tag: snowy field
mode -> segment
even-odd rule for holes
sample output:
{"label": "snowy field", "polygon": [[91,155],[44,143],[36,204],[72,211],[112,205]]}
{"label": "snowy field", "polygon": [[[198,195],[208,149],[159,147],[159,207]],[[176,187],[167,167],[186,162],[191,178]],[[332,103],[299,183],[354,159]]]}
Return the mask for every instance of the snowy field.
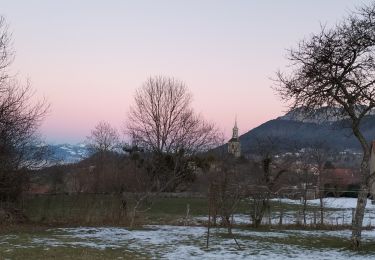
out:
{"label": "snowy field", "polygon": [[[356,208],[357,200],[356,198],[325,198],[324,197],[323,202],[325,208],[338,209],[354,209]],[[302,204],[301,201],[297,200],[285,199],[273,199],[273,201],[279,201],[283,203],[290,204]],[[313,206],[320,206],[320,202],[318,198],[313,200],[307,200],[307,204]],[[369,199],[367,200],[366,209],[368,209],[375,210],[375,205],[373,205]]]}
{"label": "snowy field", "polygon": [[[132,259],[136,258],[149,259],[279,259],[363,259],[375,259],[375,231],[363,231],[363,238],[365,245],[365,250],[359,253],[348,250],[349,240],[351,234],[350,230],[330,231],[284,230],[259,231],[245,228],[235,228],[233,232],[241,247],[239,250],[232,236],[228,236],[224,228],[211,228],[210,247],[206,249],[206,239],[207,231],[205,227],[191,226],[149,225],[142,229],[130,230],[125,228],[107,227],[54,228],[37,232],[32,231],[7,233],[0,236],[0,259],[23,259],[30,254],[38,256],[26,259],[41,259],[37,257],[44,252],[50,252],[49,257],[58,256],[68,251],[74,256],[80,257],[88,252],[97,257],[94,259]],[[327,198],[324,202],[327,209],[325,215],[325,222],[331,224],[351,224],[352,210],[356,204],[356,199],[344,198]],[[375,226],[375,206],[368,200],[364,224]],[[283,213],[283,224],[289,224],[296,223],[296,214],[299,208],[293,206]],[[307,213],[307,223],[311,224],[316,215],[312,214],[319,207],[319,200],[312,200],[307,203],[314,207]],[[250,224],[249,215],[239,214],[234,217],[236,224]],[[277,200],[284,204],[301,205],[300,201],[283,199]],[[279,211],[272,212],[271,223],[278,224],[279,219]],[[201,223],[207,220],[207,216],[193,217],[192,222]],[[265,222],[270,221],[267,216]],[[17,258],[12,256],[22,256]]]}
{"label": "snowy field", "polygon": [[[323,203],[325,208],[324,219],[325,224],[332,225],[351,225],[353,212],[356,206],[357,200],[356,198],[325,198]],[[314,200],[308,200],[307,205],[315,207],[315,211],[309,209],[306,213],[306,223],[309,224],[319,223],[320,214],[319,209],[320,204],[319,199]],[[301,210],[299,212],[295,210],[291,211],[290,210],[283,212],[282,221],[283,224],[294,224],[303,222],[303,218]],[[372,205],[370,199],[367,202],[363,224],[364,226],[375,227],[375,205]],[[243,214],[235,214],[233,219],[235,224],[251,224],[250,216]],[[267,216],[264,217],[262,223],[267,224],[271,222],[271,224],[275,225],[279,224],[280,218],[280,212],[272,212],[271,219]],[[300,200],[282,199],[274,199],[271,201],[287,204],[299,205],[302,209],[302,204]],[[207,216],[201,216],[194,219],[199,223],[203,223],[207,222],[208,218]]]}
{"label": "snowy field", "polygon": [[[141,230],[129,230],[122,228],[60,228],[48,230],[41,234],[37,234],[7,235],[0,237],[0,254],[6,250],[8,254],[21,249],[31,250],[37,247],[49,250],[55,247],[66,248],[88,248],[103,251],[110,249],[121,249],[125,259],[127,253],[136,252],[147,259],[268,259],[319,259],[375,259],[375,252],[367,251],[359,254],[345,249],[348,244],[346,239],[350,237],[350,231],[277,231],[261,232],[242,229],[234,229],[234,233],[242,249],[238,249],[233,239],[225,234],[225,229],[213,229],[209,249],[206,248],[206,227],[163,226],[147,226]],[[370,243],[375,243],[375,231],[365,231],[363,235],[365,240]],[[329,246],[330,241],[340,241],[340,245]]]}
{"label": "snowy field", "polygon": [[[323,201],[324,208],[327,209],[325,213],[325,223],[333,225],[337,224],[340,225],[344,224],[349,225],[352,223],[352,216],[354,213],[354,209],[356,208],[357,200],[356,198],[324,198]],[[375,204],[374,206],[368,198],[363,223],[364,226],[375,226]],[[274,200],[279,201],[283,203],[300,205],[301,201],[296,200],[284,199]],[[314,200],[308,200],[306,205],[320,207],[320,202],[318,198]],[[315,215],[310,211],[307,217],[309,223],[313,223]],[[291,217],[289,213],[290,218],[289,219],[290,222],[293,222]]]}

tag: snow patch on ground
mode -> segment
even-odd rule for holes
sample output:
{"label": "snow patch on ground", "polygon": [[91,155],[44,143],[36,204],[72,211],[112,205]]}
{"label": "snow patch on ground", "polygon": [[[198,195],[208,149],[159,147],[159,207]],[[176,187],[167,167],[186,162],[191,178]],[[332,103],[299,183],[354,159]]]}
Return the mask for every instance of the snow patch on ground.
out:
{"label": "snow patch on ground", "polygon": [[[355,198],[324,198],[323,201],[324,207],[328,208],[343,209],[352,209],[356,208],[357,203],[357,199]],[[290,204],[301,204],[303,203],[299,200],[295,200],[289,199],[282,198],[284,199],[273,199],[273,201],[279,201],[283,203]],[[315,199],[313,200],[307,200],[307,205],[316,206],[320,206],[320,201],[319,199]],[[375,209],[375,205],[372,204],[370,199],[367,199],[366,209]]]}
{"label": "snow patch on ground", "polygon": [[[30,239],[16,239],[17,235],[0,237],[0,243],[7,250],[14,250],[21,247],[43,247],[46,251],[53,247],[67,247],[94,248],[99,250],[120,248],[132,251],[143,252],[146,257],[169,259],[286,259],[294,258],[299,259],[312,259],[316,258],[327,259],[373,259],[375,254],[360,255],[342,248],[312,248],[308,244],[301,246],[281,242],[290,237],[294,237],[308,241],[309,238],[316,239],[323,237],[333,237],[339,240],[350,237],[350,231],[301,231],[297,230],[285,231],[271,231],[267,232],[238,229],[233,230],[242,249],[238,250],[236,243],[230,236],[224,236],[227,230],[220,228],[211,230],[210,247],[206,250],[206,228],[202,227],[153,225],[141,230],[131,230],[116,227],[96,228],[87,227],[77,228],[61,228],[48,230],[44,236],[30,234]],[[364,239],[375,243],[375,231],[363,231]]]}
{"label": "snow patch on ground", "polygon": [[[357,198],[324,198],[323,202],[324,204],[324,223],[331,225],[352,225],[352,218],[357,201]],[[303,218],[302,207],[303,205],[300,200],[284,199],[274,199],[271,201],[287,204],[299,205],[300,210],[291,210],[280,213],[281,212],[275,211],[271,212],[271,217],[267,216],[264,216],[262,223],[267,224],[278,225],[280,222],[280,214],[282,214],[282,224],[292,224],[303,223]],[[319,223],[320,214],[319,209],[320,203],[319,198],[315,200],[308,200],[307,203],[310,206],[317,206],[315,210],[309,209],[306,213],[306,223],[309,224]],[[375,207],[369,199],[367,202],[363,224],[365,226],[375,226]],[[250,215],[244,214],[235,214],[233,217],[233,224],[247,225],[251,223]],[[198,223],[205,223],[209,220],[207,216],[194,217],[194,221]],[[220,223],[220,218],[218,218],[216,223]]]}

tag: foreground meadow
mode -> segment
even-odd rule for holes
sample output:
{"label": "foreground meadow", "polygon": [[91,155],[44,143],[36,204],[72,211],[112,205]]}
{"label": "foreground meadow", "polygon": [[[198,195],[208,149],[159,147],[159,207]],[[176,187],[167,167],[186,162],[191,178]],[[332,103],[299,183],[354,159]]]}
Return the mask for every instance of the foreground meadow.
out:
{"label": "foreground meadow", "polygon": [[30,232],[26,231],[3,234],[0,239],[0,254],[2,259],[132,259],[151,259],[155,258],[170,259],[285,259],[293,258],[298,259],[374,259],[375,253],[375,231],[364,231],[364,237],[365,245],[359,253],[347,249],[348,242],[347,238],[351,236],[349,230],[335,231],[277,230],[255,230],[243,228],[233,230],[241,249],[239,249],[232,237],[226,234],[226,230],[221,228],[213,229],[209,248],[206,247],[206,228],[202,227],[158,225],[146,225],[143,229],[130,230],[119,227],[100,227],[54,228]]}
{"label": "foreground meadow", "polygon": [[[118,202],[110,196],[103,195],[92,197],[74,197],[70,196],[47,198],[40,197],[31,199],[25,206],[25,211],[33,222],[19,226],[7,226],[0,228],[0,259],[153,259],[157,258],[170,259],[286,259],[292,258],[299,259],[375,259],[375,231],[371,228],[375,222],[375,206],[369,203],[366,211],[365,222],[368,229],[363,233],[364,245],[361,251],[355,252],[348,249],[350,234],[348,227],[351,221],[352,209],[355,204],[355,199],[343,198],[325,198],[325,220],[328,225],[316,231],[313,214],[318,208],[318,201],[308,201],[307,227],[296,223],[296,217],[301,210],[301,202],[287,199],[272,201],[273,210],[271,218],[266,217],[262,227],[256,230],[250,226],[249,208],[245,202],[240,205],[233,218],[234,226],[233,233],[239,244],[239,248],[232,236],[228,234],[226,229],[219,227],[211,227],[209,248],[206,243],[207,235],[207,204],[204,198],[158,198],[152,204],[150,209],[138,217],[138,228],[130,229],[120,223],[116,223]],[[280,208],[283,208],[283,226],[278,225]],[[187,205],[189,205],[189,216],[185,216]]]}

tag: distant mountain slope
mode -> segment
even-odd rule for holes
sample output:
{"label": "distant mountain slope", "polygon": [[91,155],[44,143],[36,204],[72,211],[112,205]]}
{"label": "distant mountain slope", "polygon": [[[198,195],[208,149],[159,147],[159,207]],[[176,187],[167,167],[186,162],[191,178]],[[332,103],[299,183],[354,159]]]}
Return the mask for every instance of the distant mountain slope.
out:
{"label": "distant mountain slope", "polygon": [[74,163],[79,161],[87,157],[88,155],[88,150],[85,144],[49,144],[49,149],[51,153],[51,162],[57,162],[65,164],[68,163]]}
{"label": "distant mountain slope", "polygon": [[[332,148],[340,150],[350,149],[355,150],[360,150],[360,146],[356,138],[353,136],[348,124],[345,120],[315,121],[315,122],[292,118],[287,114],[286,116],[271,120],[255,128],[240,136],[240,139],[243,153],[249,153],[254,152],[254,147],[256,146],[257,140],[271,137],[278,141],[278,147],[283,150],[288,150],[297,147],[307,147],[314,143],[324,141]],[[368,142],[372,141],[375,137],[375,115],[369,115],[362,120],[361,128]]]}

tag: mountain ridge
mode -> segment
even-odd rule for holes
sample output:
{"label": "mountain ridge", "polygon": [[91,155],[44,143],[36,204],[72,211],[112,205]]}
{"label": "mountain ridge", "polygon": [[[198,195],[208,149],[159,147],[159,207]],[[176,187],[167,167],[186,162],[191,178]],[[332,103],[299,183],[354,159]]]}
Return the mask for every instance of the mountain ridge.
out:
{"label": "mountain ridge", "polygon": [[[359,143],[353,134],[348,120],[331,117],[327,119],[322,116],[326,111],[319,111],[312,117],[306,117],[299,111],[291,111],[282,116],[267,121],[239,136],[243,154],[247,154],[256,153],[256,146],[259,141],[266,138],[274,140],[277,144],[277,149],[281,151],[289,151],[303,148],[307,148],[315,144],[324,142],[326,146],[338,151],[351,150],[360,152],[361,148]],[[65,164],[78,162],[88,157],[89,153],[88,147],[83,143],[72,144],[66,143],[60,144],[47,144],[51,152],[53,159],[50,161]],[[370,143],[375,137],[375,113],[371,113],[363,119],[360,127],[366,139]],[[221,147],[227,148],[225,145]]]}
{"label": "mountain ridge", "polygon": [[[313,120],[302,118],[298,116],[293,118],[288,112],[286,115],[268,121],[248,131],[240,136],[242,150],[244,154],[252,153],[256,152],[255,148],[258,141],[267,138],[273,138],[278,144],[278,149],[287,151],[296,148],[306,148],[316,143],[324,143],[332,149],[341,150],[349,149],[357,151],[361,150],[360,144],[354,136],[350,127],[349,121],[345,119],[329,120],[325,120],[321,118],[316,118]],[[370,142],[375,138],[375,115],[371,114],[363,118],[362,122],[360,127],[367,141]]]}

